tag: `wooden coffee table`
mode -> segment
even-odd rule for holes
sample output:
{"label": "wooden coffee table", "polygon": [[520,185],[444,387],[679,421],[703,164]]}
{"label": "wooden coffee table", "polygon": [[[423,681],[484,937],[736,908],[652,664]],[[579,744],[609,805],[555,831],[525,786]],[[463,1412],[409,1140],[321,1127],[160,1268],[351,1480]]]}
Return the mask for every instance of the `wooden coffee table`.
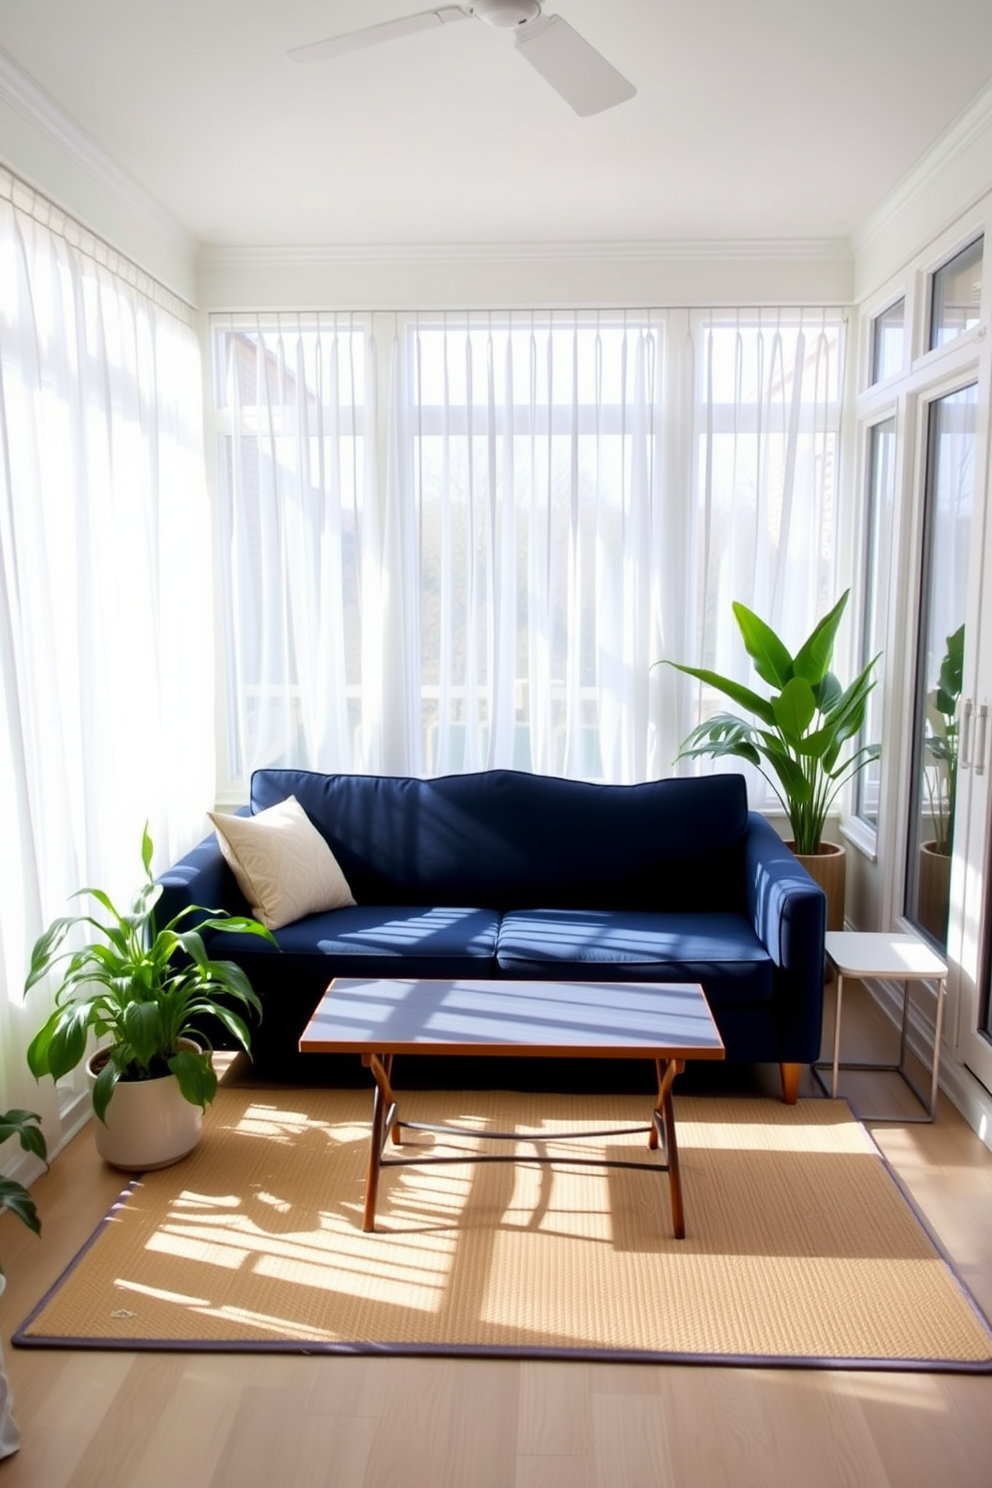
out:
{"label": "wooden coffee table", "polygon": [[[647,1134],[649,1150],[664,1149],[665,1162],[608,1162],[591,1158],[555,1159],[528,1155],[527,1162],[571,1161],[582,1165],[644,1167],[668,1173],[674,1237],[684,1238],[685,1226],[671,1084],[688,1059],[722,1060],[725,1050],[700,985],[684,983],[563,982],[498,980],[334,979],[298,1042],[302,1053],[355,1052],[371,1070],[375,1083],[363,1230],[374,1231],[379,1177],[382,1167],[471,1159],[385,1157],[386,1142],[401,1146],[403,1129],[449,1132],[479,1138],[526,1141],[528,1133],[490,1133],[401,1121],[391,1075],[395,1055],[421,1055],[651,1059],[656,1065],[659,1089],[649,1125],[594,1135]],[[477,1161],[516,1161],[512,1156],[479,1156]],[[578,1131],[556,1134],[556,1140],[591,1135]]]}

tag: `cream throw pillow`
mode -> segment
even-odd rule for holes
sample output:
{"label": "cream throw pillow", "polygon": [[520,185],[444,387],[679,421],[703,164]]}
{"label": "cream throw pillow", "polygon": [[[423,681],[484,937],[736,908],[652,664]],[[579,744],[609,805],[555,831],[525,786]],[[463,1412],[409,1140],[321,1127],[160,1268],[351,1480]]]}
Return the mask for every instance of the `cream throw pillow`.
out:
{"label": "cream throw pillow", "polygon": [[255,916],[272,931],[307,915],[355,904],[348,884],[328,844],[311,822],[293,795],[251,817],[207,813],[218,835],[219,846]]}

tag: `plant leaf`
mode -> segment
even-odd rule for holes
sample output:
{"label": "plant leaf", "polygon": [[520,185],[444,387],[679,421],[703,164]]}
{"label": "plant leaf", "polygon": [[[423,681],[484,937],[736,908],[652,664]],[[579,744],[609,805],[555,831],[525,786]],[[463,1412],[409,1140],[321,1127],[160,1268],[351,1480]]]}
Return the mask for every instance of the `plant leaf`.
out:
{"label": "plant leaf", "polygon": [[829,668],[836,634],[850,594],[848,588],[824,618],[819,621],[797,654],[794,663],[795,674],[804,678],[814,687],[823,680]]}
{"label": "plant leaf", "polygon": [[92,1096],[95,1115],[102,1122],[106,1122],[106,1111],[119,1079],[121,1072],[127,1061],[127,1046],[119,1045],[111,1051],[110,1056],[99,1072],[95,1081]]}
{"label": "plant leaf", "polygon": [[794,748],[798,748],[817,711],[813,689],[805,678],[798,675],[786,683],[779,696],[773,700],[776,724],[785,738]]}
{"label": "plant leaf", "polygon": [[147,1069],[162,1047],[165,1034],[162,1009],[159,1003],[151,1001],[134,1001],[125,1006],[122,1021],[123,1031],[134,1052],[134,1056],[138,1064]]}
{"label": "plant leaf", "polygon": [[821,682],[813,687],[814,695],[820,712],[826,713],[836,706],[843,693],[843,688],[839,680],[833,672],[828,670]]}
{"label": "plant leaf", "polygon": [[754,726],[733,714],[721,713],[699,724],[685,740],[678,758],[710,756],[737,755],[758,763],[759,756],[754,740],[756,732]]}
{"label": "plant leaf", "polygon": [[[212,1014],[247,1053],[251,1052],[251,1039],[250,1032],[245,1022],[237,1013],[220,1003],[215,1003],[204,1009]],[[199,1009],[194,1006],[190,1010],[191,1016],[195,1016]],[[196,1037],[203,1037],[198,1032]]]}
{"label": "plant leaf", "polygon": [[46,973],[64,939],[71,929],[81,922],[79,916],[57,918],[37,940],[32,951],[29,974],[25,984],[25,991],[30,990]]}
{"label": "plant leaf", "polygon": [[177,1077],[183,1097],[192,1104],[198,1105],[204,1109],[215,1097],[217,1086],[217,1078],[212,1066],[209,1055],[205,1053],[196,1054],[187,1050],[182,1050],[169,1059],[169,1068]]}
{"label": "plant leaf", "polygon": [[268,940],[278,948],[278,943],[271,931],[257,920],[241,916],[225,915],[221,917],[211,917],[200,922],[197,928],[201,931],[213,930],[258,935]]}
{"label": "plant leaf", "polygon": [[45,1138],[40,1128],[40,1115],[20,1109],[12,1109],[0,1115],[0,1144],[15,1135],[19,1138],[21,1147],[26,1151],[34,1154],[47,1164],[47,1147]]}
{"label": "plant leaf", "polygon": [[793,676],[794,667],[793,658],[781,640],[771,628],[752,611],[739,602],[733,602],[732,608],[747,651],[759,676],[770,685],[782,689]]}
{"label": "plant leaf", "polygon": [[709,670],[672,662],[665,662],[670,666],[718,690],[747,711],[752,713],[767,725],[774,726],[775,720],[771,702],[745,686]]}
{"label": "plant leaf", "polygon": [[811,793],[810,783],[798,762],[775,740],[765,742],[765,756],[769,764],[781,782],[787,803],[791,806],[795,803],[802,805],[808,801]]}
{"label": "plant leaf", "polygon": [[153,845],[152,840],[149,834],[149,825],[146,820],[143,831],[141,853],[143,866],[147,876],[150,881],[152,877],[151,866],[153,855]]}
{"label": "plant leaf", "polygon": [[35,1204],[26,1188],[14,1180],[0,1177],[0,1208],[8,1210],[14,1214],[36,1235],[40,1235],[41,1227]]}
{"label": "plant leaf", "polygon": [[46,1068],[40,1073],[49,1073],[56,1081],[74,1069],[84,1057],[91,1018],[91,1008],[86,1002],[60,1009],[56,1015],[49,1043],[45,1052]]}

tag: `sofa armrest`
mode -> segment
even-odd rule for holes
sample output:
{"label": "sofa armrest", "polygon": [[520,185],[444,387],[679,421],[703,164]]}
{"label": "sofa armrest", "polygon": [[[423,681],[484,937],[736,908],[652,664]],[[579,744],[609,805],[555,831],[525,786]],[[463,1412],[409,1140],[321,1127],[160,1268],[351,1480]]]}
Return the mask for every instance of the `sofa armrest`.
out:
{"label": "sofa armrest", "polygon": [[[156,911],[157,924],[161,927],[185,909],[194,905],[210,911],[222,910],[234,915],[250,915],[251,911],[238,886],[233,873],[223,857],[215,834],[211,834],[157,877],[156,881],[163,886],[163,892]],[[192,917],[185,928],[193,928],[196,922]]]}
{"label": "sofa armrest", "polygon": [[778,1009],[780,1060],[807,1063],[818,1058],[822,1033],[826,911],[826,896],[767,821],[759,813],[750,812],[745,852],[747,908],[755,931],[775,964],[775,996]]}
{"label": "sofa armrest", "polygon": [[824,893],[763,816],[749,811],[745,856],[747,907],[754,928],[776,965],[785,969],[815,968],[821,977],[823,967],[826,902]]}

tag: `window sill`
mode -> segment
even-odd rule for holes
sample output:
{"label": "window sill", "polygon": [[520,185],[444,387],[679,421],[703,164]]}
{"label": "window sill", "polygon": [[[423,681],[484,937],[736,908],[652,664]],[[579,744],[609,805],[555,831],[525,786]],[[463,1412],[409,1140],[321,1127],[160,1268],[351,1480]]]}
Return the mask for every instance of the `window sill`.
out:
{"label": "window sill", "polygon": [[853,818],[841,824],[839,830],[841,838],[871,863],[877,863],[877,830],[871,827],[860,818]]}

